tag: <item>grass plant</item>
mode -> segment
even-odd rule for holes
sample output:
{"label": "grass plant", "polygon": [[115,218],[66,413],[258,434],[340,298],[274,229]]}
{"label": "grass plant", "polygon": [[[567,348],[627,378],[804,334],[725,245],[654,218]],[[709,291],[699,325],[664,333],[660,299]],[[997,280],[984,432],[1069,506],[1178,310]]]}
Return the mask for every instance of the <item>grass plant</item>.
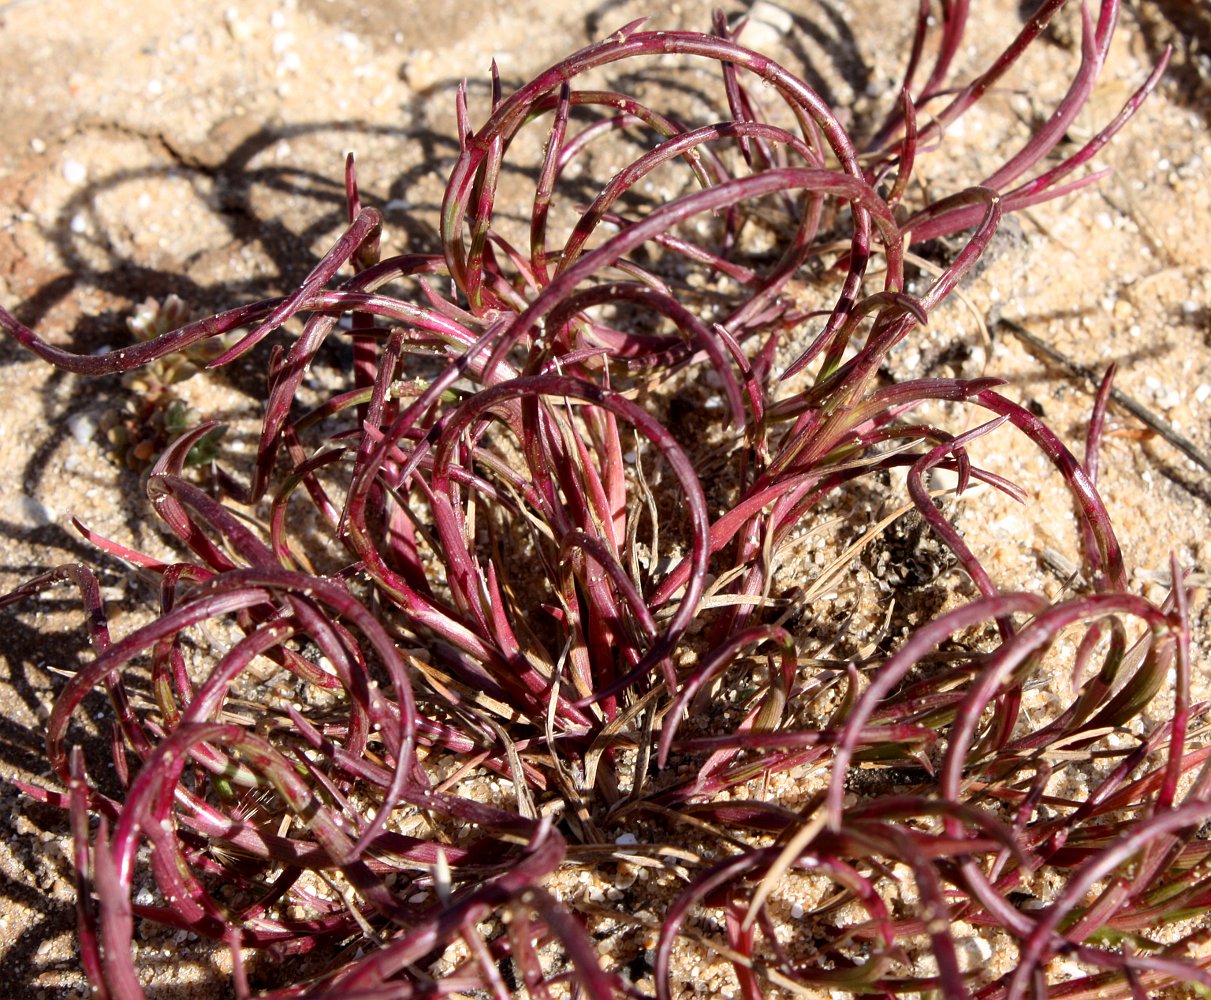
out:
{"label": "grass plant", "polygon": [[[5,332],[53,365],[88,376],[130,371],[224,340],[212,367],[242,359],[269,337],[260,441],[247,468],[202,423],[170,442],[147,475],[148,511],[179,540],[181,558],[168,564],[81,529],[101,550],[159,578],[160,604],[151,623],[114,639],[92,571],[70,564],[28,581],[0,604],[73,582],[81,595],[94,655],[61,689],[47,725],[47,754],[60,786],[23,790],[68,811],[74,842],[81,963],[101,1000],[144,997],[134,953],[136,923],[148,921],[227,945],[237,997],[349,998],[692,995],[680,955],[717,966],[736,996],[1147,997],[1174,983],[1211,989],[1211,872],[1211,771],[1190,698],[1190,628],[1180,566],[1163,606],[1133,595],[1096,476],[1108,376],[1081,457],[991,378],[888,380],[887,356],[931,320],[982,255],[1005,214],[1080,190],[1101,175],[1084,169],[1157,84],[1159,65],[1117,116],[1080,147],[1060,146],[1105,62],[1119,7],[1111,0],[1083,10],[1079,66],[1052,115],[990,174],[926,201],[913,172],[946,149],[946,134],[1027,52],[1064,0],[1048,0],[981,75],[956,85],[949,67],[964,38],[967,3],[921,4],[900,97],[861,143],[806,81],[742,43],[742,25],[718,16],[712,33],[649,30],[636,21],[507,94],[494,69],[488,119],[474,127],[465,88],[455,106],[460,151],[444,190],[439,253],[381,256],[382,215],[361,198],[352,157],[345,168],[349,226],[296,291],[191,322],[107,354],[83,357],[52,346],[0,309]],[[863,488],[917,510],[969,579],[949,607],[902,638],[828,656],[812,611],[856,557],[848,553],[814,583],[787,553]],[[1018,487],[972,461],[981,436],[1007,423],[1041,451],[1071,494],[1084,581],[1059,600],[1002,589],[936,503],[934,472],[1026,499]],[[715,116],[692,121],[602,83],[669,71],[666,57],[718,90]],[[306,373],[327,337],[348,337],[354,352],[347,388],[310,409],[296,402]],[[85,757],[81,706],[100,689],[112,706],[111,779]],[[1023,691],[1066,662],[1077,694],[1040,725],[1022,712]],[[955,237],[960,251],[931,278],[915,267],[913,246]],[[1169,684],[1177,707],[1166,723],[1149,728],[1140,713]],[[1087,774],[1087,795],[1057,791],[1077,768]],[[200,440],[216,457],[201,468],[186,468]]]}

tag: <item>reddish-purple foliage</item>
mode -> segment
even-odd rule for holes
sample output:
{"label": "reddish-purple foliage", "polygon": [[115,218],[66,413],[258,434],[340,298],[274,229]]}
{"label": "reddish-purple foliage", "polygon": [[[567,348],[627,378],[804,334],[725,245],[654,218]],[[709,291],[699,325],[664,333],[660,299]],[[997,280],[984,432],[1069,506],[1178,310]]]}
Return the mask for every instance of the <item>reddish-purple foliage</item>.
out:
{"label": "reddish-purple foliage", "polygon": [[[933,991],[946,998],[1137,996],[1176,980],[1211,986],[1202,931],[1162,944],[1150,931],[1211,907],[1207,750],[1189,744],[1189,629],[1181,575],[1163,608],[1128,593],[1121,553],[1095,481],[1106,392],[1099,396],[1083,460],[989,379],[881,382],[886,355],[933,314],[981,255],[1004,213],[1068,193],[1100,175],[1078,173],[1156,86],[1161,66],[1104,131],[1067,157],[1056,146],[1089,95],[1106,55],[1119,4],[1084,10],[1080,66],[1054,115],[989,177],[949,196],[913,205],[912,170],[1035,40],[1063,0],[1048,0],[987,72],[957,89],[947,77],[966,25],[966,2],[942,3],[933,68],[920,84],[930,5],[922,3],[901,97],[862,149],[810,85],[743,44],[721,15],[712,35],[628,26],[504,96],[495,72],[489,120],[474,130],[464,90],[457,99],[458,155],[441,208],[441,254],[380,258],[381,215],[359,196],[352,159],[345,170],[350,227],[294,293],[237,308],[108,355],[82,357],[52,347],[0,309],[5,331],[53,365],[89,375],[122,371],[239,330],[215,365],[238,359],[298,316],[303,332],[270,355],[260,445],[245,482],[220,462],[210,492],[184,476],[186,455],[211,427],[198,427],[169,446],[147,479],[151,506],[188,555],[167,565],[81,530],[104,550],[159,574],[162,603],[155,621],[114,642],[92,573],[66,566],[27,583],[2,604],[72,580],[81,592],[96,655],[61,691],[47,727],[48,758],[67,792],[27,789],[71,811],[82,962],[100,998],[143,996],[131,949],[136,918],[194,932],[231,947],[236,995],[251,994],[243,951],[263,949],[274,997],[433,997],[464,992],[640,996],[647,981],[602,957],[583,924],[605,914],[628,930],[620,961],[653,940],[651,990],[674,996],[673,949],[687,936],[730,963],[745,998],[771,987],[831,989],[882,997]],[[892,652],[821,667],[768,594],[787,585],[770,555],[853,485],[906,466],[911,500],[970,576],[981,596],[923,625]],[[1074,498],[1088,588],[1054,605],[1038,595],[1003,592],[934,504],[924,476],[938,466],[1020,497],[1014,485],[971,464],[969,444],[1008,422],[1047,455]],[[576,87],[583,75],[618,63],[636,75],[662,54],[715,68],[723,118],[691,124],[619,92]],[[1077,699],[1038,730],[1022,722],[1021,692],[1062,636],[1076,648]],[[354,358],[350,389],[303,414],[294,401],[317,350],[338,328],[349,330]],[[113,704],[115,784],[90,780],[72,720],[97,687]],[[610,862],[642,871],[614,910],[552,889],[560,868]],[[723,405],[695,413],[709,449],[662,423],[668,388],[710,375]],[[905,291],[906,243],[961,233],[962,250],[921,295]],[[780,880],[797,871],[832,885],[802,918],[813,939],[784,944]],[[1173,670],[1177,681],[1174,719],[1115,750],[1104,738],[1133,722]],[[607,143],[623,161],[587,207],[569,204],[567,179]],[[1018,952],[1000,977],[965,959],[953,929],[960,920]],[[535,147],[522,225],[499,222],[512,155]],[[957,436],[915,415],[926,402],[990,412],[993,422]],[[815,772],[829,781],[793,811],[764,791],[771,778]],[[1081,802],[1047,791],[1060,763],[1082,756],[1097,767]],[[844,796],[859,761],[899,768],[905,787]],[[269,660],[289,681],[290,697],[258,694],[248,669]],[[1046,964],[1060,954],[1084,964],[1085,977],[1049,988]],[[781,235],[776,259],[755,254],[751,229],[770,223]],[[491,771],[505,780],[509,802],[493,802],[468,779]],[[809,306],[787,286],[810,266],[822,275]],[[198,631],[219,622],[240,638],[218,651]],[[214,497],[220,492],[260,511],[259,530]],[[678,190],[657,204],[642,191],[654,174]],[[150,676],[151,702],[127,693],[131,670]],[[659,874],[684,883],[674,902],[655,885]],[[811,709],[821,692],[836,693],[830,713]]]}

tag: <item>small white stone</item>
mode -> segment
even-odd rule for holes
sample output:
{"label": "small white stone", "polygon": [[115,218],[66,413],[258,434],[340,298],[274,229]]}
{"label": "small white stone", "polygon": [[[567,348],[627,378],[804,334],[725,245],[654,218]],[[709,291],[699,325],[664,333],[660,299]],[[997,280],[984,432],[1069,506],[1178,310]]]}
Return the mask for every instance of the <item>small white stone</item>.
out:
{"label": "small white stone", "polygon": [[749,19],[740,40],[745,46],[767,54],[785,48],[788,37],[794,29],[794,19],[791,13],[779,6],[766,0],[759,0],[750,7],[748,14]]}
{"label": "small white stone", "polygon": [[27,526],[40,527],[54,523],[57,517],[57,513],[54,509],[27,495],[21,495],[17,501],[17,512],[22,520]]}
{"label": "small white stone", "polygon": [[86,411],[74,413],[67,421],[67,426],[73,438],[77,444],[84,445],[91,443],[95,436],[97,428],[96,422],[90,413]]}
{"label": "small white stone", "polygon": [[240,17],[238,9],[233,6],[226,9],[224,13],[224,24],[232,39],[237,42],[246,41],[251,38],[253,31],[252,23]]}
{"label": "small white stone", "polygon": [[975,936],[959,938],[955,942],[956,950],[961,969],[968,972],[975,971],[988,962],[992,956],[992,947],[986,940]]}
{"label": "small white stone", "polygon": [[65,161],[62,166],[62,176],[69,184],[78,185],[84,183],[87,178],[88,173],[87,168],[84,164],[78,161],[69,159]]}

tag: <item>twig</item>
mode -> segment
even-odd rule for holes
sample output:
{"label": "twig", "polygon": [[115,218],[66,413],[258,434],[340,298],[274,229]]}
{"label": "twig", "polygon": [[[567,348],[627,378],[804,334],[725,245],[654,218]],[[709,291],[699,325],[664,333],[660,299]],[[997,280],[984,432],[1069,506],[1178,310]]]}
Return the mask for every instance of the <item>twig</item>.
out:
{"label": "twig", "polygon": [[[1169,424],[1155,415],[1135,399],[1116,388],[1111,389],[1111,400],[1192,460],[1205,471],[1211,473],[1211,457]],[[1094,370],[1066,356],[1014,321],[1002,318],[996,321],[996,327],[1005,329],[1019,339],[1034,353],[1097,386],[1102,379]]]}

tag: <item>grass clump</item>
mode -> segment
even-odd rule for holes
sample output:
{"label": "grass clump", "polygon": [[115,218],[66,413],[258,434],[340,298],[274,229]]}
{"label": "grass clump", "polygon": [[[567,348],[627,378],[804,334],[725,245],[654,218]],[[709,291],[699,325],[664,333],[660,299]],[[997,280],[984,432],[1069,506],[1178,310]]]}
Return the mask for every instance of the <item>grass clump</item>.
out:
{"label": "grass clump", "polygon": [[[345,166],[349,227],[296,291],[174,327],[111,355],[79,356],[54,348],[0,310],[6,332],[52,364],[87,375],[134,371],[222,341],[212,366],[240,359],[297,317],[302,333],[267,354],[263,421],[254,461],[239,470],[208,423],[181,430],[156,459],[146,480],[151,512],[180,540],[181,560],[167,564],[87,533],[101,548],[159,577],[156,620],[113,640],[92,572],[72,564],[28,582],[4,604],[71,580],[82,595],[96,655],[62,689],[48,723],[47,755],[63,789],[25,789],[71,813],[82,963],[99,997],[143,996],[132,952],[136,919],[206,936],[231,948],[235,994],[273,997],[668,996],[692,994],[675,956],[708,955],[740,995],[1143,996],[1176,982],[1210,985],[1204,932],[1187,926],[1211,901],[1206,750],[1193,739],[1187,599],[1180,578],[1161,607],[1132,593],[1096,477],[1108,376],[1079,458],[991,378],[888,380],[887,356],[929,321],[982,256],[1004,215],[1093,183],[1085,167],[1157,84],[1159,66],[1116,118],[1076,150],[1057,152],[1105,61],[1119,6],[1110,0],[1084,15],[1080,64],[1051,118],[976,184],[924,200],[913,173],[1034,41],[1063,2],[1046,2],[983,74],[957,87],[947,78],[965,29],[966,4],[943,4],[935,30],[922,9],[900,99],[860,146],[809,84],[742,42],[741,26],[718,16],[712,34],[625,27],[506,94],[494,71],[488,120],[474,128],[464,89],[455,107],[460,153],[446,183],[438,253],[382,257],[380,212],[362,202],[352,158]],[[971,592],[896,641],[841,646],[811,617],[873,534],[812,580],[788,554],[860,489],[887,495],[899,469],[908,495],[887,500],[916,513],[963,568]],[[1019,488],[971,460],[980,437],[1007,423],[1036,445],[1072,493],[1085,582],[1062,600],[1002,590],[935,502],[934,472],[1026,499]],[[714,113],[690,120],[600,81],[639,79],[669,55],[717,88]],[[114,782],[91,779],[73,718],[97,688],[112,704]],[[329,336],[353,342],[348,386],[305,411],[296,401],[305,373]],[[1023,693],[1066,649],[1076,683],[1073,700],[1038,726],[1023,716]],[[947,265],[919,275],[913,246],[947,237],[959,248]],[[1140,714],[1173,675],[1176,712],[1148,729]],[[1056,778],[1085,767],[1085,795],[1062,794]],[[989,940],[1015,956],[1007,971],[985,964]],[[1076,963],[1078,977],[1056,985],[1053,959]],[[215,458],[187,473],[202,441]]]}

